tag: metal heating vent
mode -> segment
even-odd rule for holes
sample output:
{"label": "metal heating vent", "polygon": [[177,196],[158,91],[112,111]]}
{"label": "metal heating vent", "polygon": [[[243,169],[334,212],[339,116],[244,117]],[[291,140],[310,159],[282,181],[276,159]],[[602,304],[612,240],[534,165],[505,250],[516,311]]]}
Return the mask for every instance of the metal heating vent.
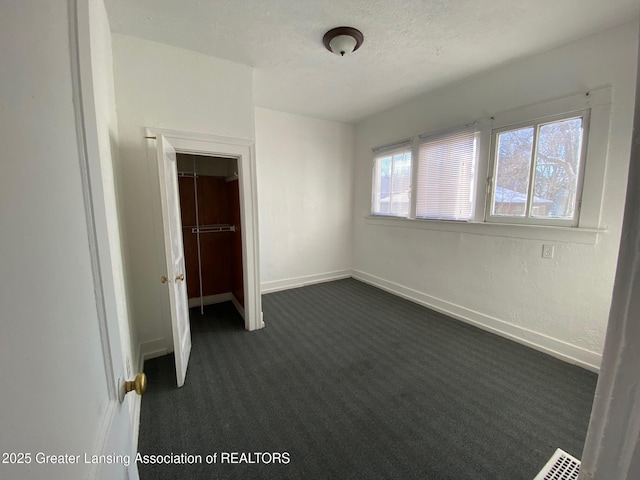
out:
{"label": "metal heating vent", "polygon": [[569,454],[558,448],[542,470],[537,475],[534,480],[577,480],[581,462]]}

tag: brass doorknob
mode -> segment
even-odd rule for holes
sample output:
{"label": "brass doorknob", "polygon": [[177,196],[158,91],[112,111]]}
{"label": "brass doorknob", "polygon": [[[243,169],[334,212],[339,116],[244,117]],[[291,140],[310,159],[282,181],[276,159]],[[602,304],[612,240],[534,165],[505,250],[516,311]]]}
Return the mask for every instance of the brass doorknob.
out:
{"label": "brass doorknob", "polygon": [[181,275],[176,276],[175,280],[178,281],[183,281],[184,279],[184,274],[179,274]]}
{"label": "brass doorknob", "polygon": [[134,391],[139,395],[143,395],[146,390],[147,381],[145,373],[138,373],[133,381],[125,381],[125,394]]}
{"label": "brass doorknob", "polygon": [[165,276],[161,276],[161,279],[160,279],[163,284],[167,282],[168,280],[169,279]]}

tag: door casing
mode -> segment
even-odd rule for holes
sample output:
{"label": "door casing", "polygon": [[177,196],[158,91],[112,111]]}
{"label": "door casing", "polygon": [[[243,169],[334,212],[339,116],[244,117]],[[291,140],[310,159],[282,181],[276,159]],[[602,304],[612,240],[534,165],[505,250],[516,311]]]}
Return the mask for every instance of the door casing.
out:
{"label": "door casing", "polygon": [[259,329],[264,327],[261,299],[260,279],[259,240],[257,184],[254,142],[249,140],[186,132],[164,129],[146,128],[146,137],[153,143],[150,147],[155,154],[155,139],[159,134],[166,138],[178,153],[217,157],[237,158],[239,182],[242,235],[243,278],[243,285],[245,297],[244,313],[245,329],[251,331]]}

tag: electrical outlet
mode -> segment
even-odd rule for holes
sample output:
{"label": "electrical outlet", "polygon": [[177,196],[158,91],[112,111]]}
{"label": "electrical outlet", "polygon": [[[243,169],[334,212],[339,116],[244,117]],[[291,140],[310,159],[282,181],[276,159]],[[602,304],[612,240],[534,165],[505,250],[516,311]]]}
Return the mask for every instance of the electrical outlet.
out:
{"label": "electrical outlet", "polygon": [[553,259],[554,257],[555,246],[553,245],[543,245],[542,253],[542,257],[544,258]]}

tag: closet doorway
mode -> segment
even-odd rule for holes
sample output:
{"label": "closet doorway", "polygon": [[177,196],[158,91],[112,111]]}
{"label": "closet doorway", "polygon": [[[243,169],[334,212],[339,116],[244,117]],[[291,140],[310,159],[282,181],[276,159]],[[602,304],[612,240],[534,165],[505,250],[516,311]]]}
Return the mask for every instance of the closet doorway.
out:
{"label": "closet doorway", "polygon": [[[163,321],[171,326],[174,343],[174,351],[183,353],[183,365],[188,363],[187,338],[189,334],[188,318],[181,318],[188,316],[187,307],[188,302],[186,288],[177,290],[177,286],[184,286],[184,282],[172,280],[184,272],[183,266],[175,263],[183,259],[183,239],[179,208],[177,154],[187,154],[208,158],[234,158],[237,164],[240,204],[240,234],[242,245],[244,315],[245,329],[251,331],[264,328],[261,300],[257,183],[254,143],[248,140],[197,133],[155,128],[146,128],[145,133],[158,162],[159,189],[162,218],[158,234],[164,238],[164,267],[158,273],[167,277],[168,281],[163,288],[169,287],[169,302],[163,304],[162,313]],[[170,233],[174,227],[179,238],[174,245]],[[179,246],[179,252],[175,249]]]}
{"label": "closet doorway", "polygon": [[206,156],[183,153],[177,153],[177,167],[188,302],[190,308],[197,307],[202,314],[206,305],[231,301],[244,319],[244,291],[241,214],[238,163],[236,158]]}
{"label": "closet doorway", "polygon": [[[241,244],[241,257],[243,290],[237,290],[236,301],[244,320],[245,329],[251,331],[264,328],[260,289],[259,247],[257,183],[254,146],[253,141],[163,129],[147,128],[145,138],[154,143],[158,170],[159,189],[162,220],[158,234],[163,238],[164,248],[162,269],[159,273],[160,282],[168,293],[168,302],[162,304],[162,321],[171,326],[171,334],[176,366],[176,376],[178,387],[184,385],[191,349],[191,336],[186,279],[183,225],[181,218],[177,157],[179,153],[203,157],[211,162],[211,157],[236,160],[238,180],[240,220],[234,229]],[[204,284],[200,287],[199,278],[197,303],[216,300],[215,293],[208,298]],[[192,181],[194,188],[193,210],[200,202],[195,200],[195,189],[199,184],[193,182],[195,176],[192,171]],[[224,293],[233,295],[233,291]]]}

